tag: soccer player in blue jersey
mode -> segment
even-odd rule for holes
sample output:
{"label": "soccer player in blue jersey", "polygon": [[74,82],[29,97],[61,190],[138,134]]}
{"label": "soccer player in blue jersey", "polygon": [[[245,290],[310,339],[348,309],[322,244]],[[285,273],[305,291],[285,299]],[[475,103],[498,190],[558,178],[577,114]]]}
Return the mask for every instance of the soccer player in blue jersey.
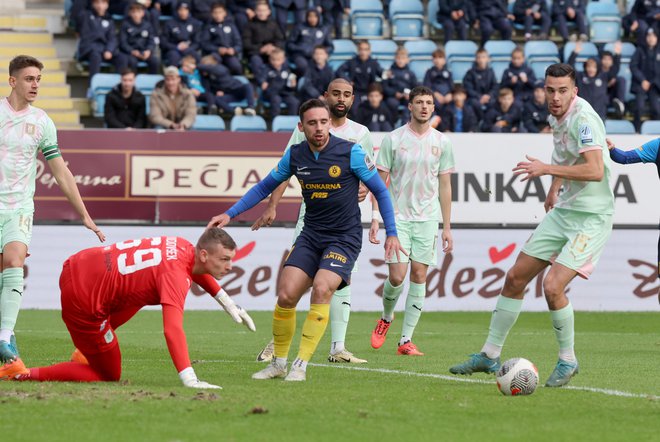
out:
{"label": "soccer player in blue jersey", "polygon": [[[625,151],[618,149],[610,139],[606,139],[607,145],[609,149],[610,157],[613,161],[621,164],[644,163],[655,163],[660,179],[660,138],[655,138],[657,139],[648,142],[636,149]],[[658,276],[660,279],[660,237],[659,235],[658,244]]]}
{"label": "soccer player in blue jersey", "polygon": [[[387,189],[377,173],[373,160],[360,145],[330,135],[330,112],[326,103],[317,98],[303,103],[299,110],[300,121],[298,126],[305,134],[305,141],[291,146],[285,153],[275,169],[226,212],[213,218],[208,226],[225,226],[231,219],[254,206],[294,174],[298,178],[306,206],[305,223],[285,263],[278,289],[278,297],[273,316],[274,357],[269,366],[253,375],[253,379],[268,379],[285,377],[286,381],[305,381],[306,367],[326,329],[329,317],[329,304],[334,291],[350,284],[351,271],[361,249],[362,231],[358,201],[358,186],[361,181],[368,187],[379,203],[387,234],[385,249],[387,258],[406,253],[398,241],[393,209]],[[310,310],[303,326],[299,352],[287,376],[287,358],[296,327],[296,306],[304,292],[312,287]]]}

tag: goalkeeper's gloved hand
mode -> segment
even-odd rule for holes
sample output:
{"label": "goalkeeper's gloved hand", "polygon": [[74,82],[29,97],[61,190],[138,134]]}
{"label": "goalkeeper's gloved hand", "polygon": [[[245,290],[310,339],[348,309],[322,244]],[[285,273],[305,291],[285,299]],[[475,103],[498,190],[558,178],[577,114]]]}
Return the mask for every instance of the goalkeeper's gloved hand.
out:
{"label": "goalkeeper's gloved hand", "polygon": [[256,331],[256,327],[252,319],[246,311],[235,303],[223,289],[221,289],[214,298],[232,318],[237,323],[244,323],[248,329],[252,331]]}
{"label": "goalkeeper's gloved hand", "polygon": [[189,367],[179,372],[179,376],[184,386],[191,388],[202,389],[222,389],[222,387],[205,382],[198,379],[192,367]]}

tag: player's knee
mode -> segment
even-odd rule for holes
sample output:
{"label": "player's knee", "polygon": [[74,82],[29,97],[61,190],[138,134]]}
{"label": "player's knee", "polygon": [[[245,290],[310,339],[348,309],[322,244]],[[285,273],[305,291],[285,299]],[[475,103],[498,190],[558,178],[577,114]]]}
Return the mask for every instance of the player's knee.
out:
{"label": "player's knee", "polygon": [[312,288],[312,298],[318,300],[329,300],[333,294],[334,290],[327,281],[315,281]]}
{"label": "player's knee", "polygon": [[555,278],[549,273],[543,281],[543,290],[546,300],[550,306],[552,303],[564,295],[564,288],[562,284]]}
{"label": "player's knee", "polygon": [[516,267],[512,267],[507,273],[505,279],[505,286],[510,292],[521,293],[525,290],[526,282],[515,268]]}
{"label": "player's knee", "polygon": [[280,307],[287,308],[291,308],[295,307],[297,303],[297,299],[292,295],[292,292],[281,288],[278,292],[278,296],[277,303]]}

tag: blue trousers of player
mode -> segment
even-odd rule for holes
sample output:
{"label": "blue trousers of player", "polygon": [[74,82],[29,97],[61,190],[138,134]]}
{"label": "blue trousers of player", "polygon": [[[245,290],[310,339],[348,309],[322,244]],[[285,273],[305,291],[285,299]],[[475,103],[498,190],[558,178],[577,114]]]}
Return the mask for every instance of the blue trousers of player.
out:
{"label": "blue trousers of player", "polygon": [[254,91],[252,85],[247,83],[236,89],[224,91],[224,96],[215,96],[215,104],[221,109],[226,112],[233,112],[236,106],[230,103],[246,100],[249,108],[255,108],[255,104]]}
{"label": "blue trousers of player", "polygon": [[480,19],[481,39],[481,45],[483,46],[491,37],[495,30],[500,32],[502,40],[510,40],[512,35],[512,27],[510,22],[507,17],[498,18],[494,20],[487,17]]}
{"label": "blue trousers of player", "polygon": [[468,40],[468,23],[465,17],[465,15],[457,20],[454,20],[449,17],[446,17],[441,20],[441,23],[443,27],[444,35],[444,42],[445,44],[453,38],[455,31],[457,34],[458,40]]}
{"label": "blue trousers of player", "polygon": [[323,24],[329,28],[333,28],[335,32],[335,38],[342,38],[342,31],[343,23],[344,11],[339,5],[335,4],[335,6],[331,9],[324,9],[322,13]]}
{"label": "blue trousers of player", "polygon": [[267,90],[264,91],[263,96],[266,101],[270,102],[270,113],[272,117],[278,116],[281,112],[282,109],[281,106],[283,102],[288,112],[289,115],[297,115],[298,109],[300,102],[296,96],[292,94],[286,94],[272,93]]}
{"label": "blue trousers of player", "polygon": [[516,22],[524,25],[524,34],[532,34],[533,25],[537,25],[540,26],[540,33],[546,36],[549,34],[551,25],[551,19],[549,15],[545,13],[541,13],[541,18],[536,20],[532,14],[528,15],[516,16]]}
{"label": "blue trousers of player", "polygon": [[638,132],[641,127],[641,117],[644,112],[646,103],[649,102],[651,119],[656,120],[660,119],[660,91],[656,86],[651,86],[649,90],[645,92],[643,91],[636,92],[635,99],[634,124]]}
{"label": "blue trousers of player", "polygon": [[130,67],[133,71],[137,71],[138,63],[144,61],[147,65],[149,75],[150,74],[157,74],[159,70],[160,66],[160,59],[152,54],[148,59],[144,60],[139,59],[131,54],[123,54],[126,58],[128,67]]}
{"label": "blue trousers of player", "polygon": [[572,20],[568,18],[566,14],[560,14],[556,16],[557,31],[564,40],[568,40],[569,36],[568,25],[569,22],[574,23],[577,27],[579,34],[587,34],[587,26],[586,19],[584,13],[578,10],[575,10],[575,16]]}
{"label": "blue trousers of player", "polygon": [[92,51],[82,56],[78,57],[80,61],[86,61],[89,63],[88,68],[90,78],[97,73],[100,72],[102,62],[107,62],[112,63],[118,73],[127,66],[127,62],[126,57],[122,54],[118,52],[114,54],[111,60],[103,60],[103,53],[99,51]]}
{"label": "blue trousers of player", "polygon": [[163,61],[165,66],[175,66],[179,67],[181,62],[182,58],[188,55],[192,55],[195,59],[198,64],[199,62],[199,56],[196,50],[189,48],[181,52],[177,49],[171,50],[166,51],[163,57]]}

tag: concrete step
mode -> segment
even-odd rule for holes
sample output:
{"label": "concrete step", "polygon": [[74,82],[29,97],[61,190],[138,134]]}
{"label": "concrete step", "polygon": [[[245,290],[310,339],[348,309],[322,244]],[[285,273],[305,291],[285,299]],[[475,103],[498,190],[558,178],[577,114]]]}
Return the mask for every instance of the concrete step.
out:
{"label": "concrete step", "polygon": [[49,117],[53,120],[57,128],[60,128],[60,125],[75,125],[80,124],[80,116],[78,112],[73,110],[67,111],[54,111],[48,112]]}
{"label": "concrete step", "polygon": [[[45,76],[46,72],[50,73],[52,71],[58,71],[62,68],[62,64],[60,60],[56,58],[38,58],[44,65],[44,74],[41,76]],[[4,56],[0,55],[0,72],[7,72],[8,66],[13,56]]]}
{"label": "concrete step", "polygon": [[40,32],[0,32],[0,42],[4,45],[53,45],[53,38],[51,34]]}
{"label": "concrete step", "polygon": [[43,31],[47,26],[47,18],[43,16],[29,15],[21,15],[17,16],[0,16],[0,29],[26,30],[37,31]]}
{"label": "concrete step", "polygon": [[40,108],[49,112],[56,110],[74,110],[74,101],[70,98],[38,98],[34,104],[36,107]]}
{"label": "concrete step", "polygon": [[78,111],[81,117],[88,117],[92,116],[92,112],[91,105],[89,99],[85,98],[71,98],[72,104],[74,110]]}
{"label": "concrete step", "polygon": [[[39,89],[38,95],[42,98],[70,98],[70,86],[65,84],[60,85],[42,85]],[[7,96],[11,93],[11,88],[7,85],[0,87],[0,96]]]}
{"label": "concrete step", "polygon": [[40,46],[18,45],[9,45],[11,46],[1,45],[0,48],[0,57],[7,58],[11,58],[18,55],[30,55],[37,58],[56,58],[57,56],[55,48],[51,46]]}

